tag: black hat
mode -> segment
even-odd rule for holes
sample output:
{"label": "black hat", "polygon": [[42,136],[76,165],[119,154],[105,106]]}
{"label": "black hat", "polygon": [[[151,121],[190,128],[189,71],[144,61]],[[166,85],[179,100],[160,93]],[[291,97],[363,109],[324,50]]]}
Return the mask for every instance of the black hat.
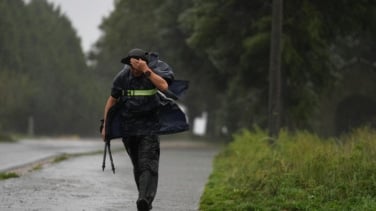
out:
{"label": "black hat", "polygon": [[148,62],[147,57],[148,52],[145,51],[141,49],[136,48],[131,50],[130,50],[127,55],[128,56],[124,58],[121,60],[121,64],[122,63],[130,65],[130,59],[132,58],[141,59],[147,62]]}

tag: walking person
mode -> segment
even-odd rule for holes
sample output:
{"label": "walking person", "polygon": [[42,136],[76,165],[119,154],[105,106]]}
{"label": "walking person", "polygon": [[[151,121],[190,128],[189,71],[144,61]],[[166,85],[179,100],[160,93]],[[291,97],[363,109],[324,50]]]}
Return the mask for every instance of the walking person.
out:
{"label": "walking person", "polygon": [[[138,199],[136,203],[138,211],[146,211],[152,209],[152,203],[157,193],[159,160],[160,152],[160,143],[159,134],[184,131],[188,129],[188,122],[183,117],[182,127],[173,129],[172,132],[162,132],[166,128],[162,123],[164,118],[171,122],[171,118],[161,117],[161,113],[166,113],[171,116],[167,109],[162,109],[162,105],[170,104],[175,105],[173,101],[166,100],[165,96],[160,93],[170,93],[169,86],[174,80],[174,75],[169,65],[159,59],[158,54],[147,52],[141,49],[133,49],[129,51],[127,56],[120,61],[124,64],[124,67],[115,77],[112,85],[111,94],[107,100],[104,111],[104,124],[101,132],[103,138],[107,141],[117,135],[109,134],[116,129],[122,139],[123,143],[133,165],[134,177],[138,192]],[[117,107],[117,112],[112,112],[111,109]]]}

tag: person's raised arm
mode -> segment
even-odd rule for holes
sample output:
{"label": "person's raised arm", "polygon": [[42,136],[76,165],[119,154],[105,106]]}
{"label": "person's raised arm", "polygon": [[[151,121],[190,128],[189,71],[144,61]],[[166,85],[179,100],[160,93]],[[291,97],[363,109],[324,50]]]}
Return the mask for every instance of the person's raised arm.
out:
{"label": "person's raised arm", "polygon": [[132,67],[141,71],[145,74],[154,85],[156,88],[163,92],[167,90],[168,88],[168,84],[165,79],[164,79],[153,71],[147,64],[144,60],[140,59],[131,58],[130,61]]}

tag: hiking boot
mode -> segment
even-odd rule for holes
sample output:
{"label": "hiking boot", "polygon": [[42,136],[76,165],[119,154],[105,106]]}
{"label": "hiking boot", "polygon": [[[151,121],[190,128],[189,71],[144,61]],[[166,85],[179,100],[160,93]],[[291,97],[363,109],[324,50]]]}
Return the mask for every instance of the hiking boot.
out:
{"label": "hiking boot", "polygon": [[149,211],[151,206],[149,204],[147,200],[145,199],[138,199],[136,203],[137,203],[137,207],[138,211]]}

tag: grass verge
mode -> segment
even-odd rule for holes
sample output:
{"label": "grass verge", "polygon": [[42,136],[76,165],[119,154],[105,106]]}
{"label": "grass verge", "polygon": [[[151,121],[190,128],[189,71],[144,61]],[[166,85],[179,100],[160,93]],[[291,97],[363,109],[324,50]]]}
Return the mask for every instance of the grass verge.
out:
{"label": "grass verge", "polygon": [[4,180],[12,178],[16,178],[20,176],[19,175],[13,172],[7,172],[5,173],[0,173],[0,180]]}
{"label": "grass verge", "polygon": [[282,132],[276,145],[272,148],[267,141],[265,132],[258,130],[253,132],[245,131],[234,136],[234,141],[215,158],[213,170],[200,201],[200,210],[208,211],[227,210],[233,211],[238,210],[376,210],[376,132],[366,128],[355,130],[352,134],[336,139],[322,139],[312,134],[305,132],[300,132],[293,134]]}

